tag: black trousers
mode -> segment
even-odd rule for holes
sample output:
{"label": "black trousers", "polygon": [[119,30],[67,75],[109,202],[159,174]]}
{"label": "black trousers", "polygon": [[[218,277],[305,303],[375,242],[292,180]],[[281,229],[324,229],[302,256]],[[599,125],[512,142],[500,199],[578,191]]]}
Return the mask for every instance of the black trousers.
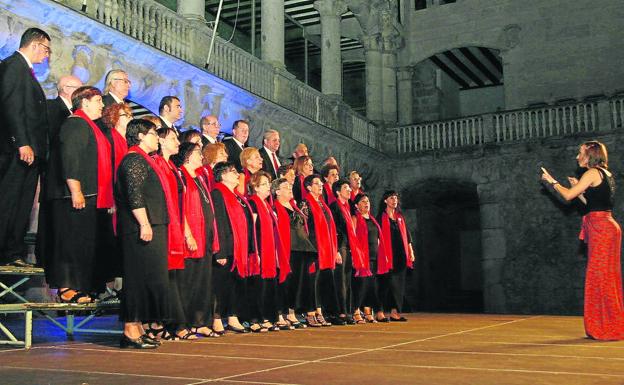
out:
{"label": "black trousers", "polygon": [[328,269],[317,271],[315,284],[316,300],[316,307],[320,307],[327,314],[332,315],[336,315],[340,312],[334,279],[334,270]]}
{"label": "black trousers", "polygon": [[0,154],[0,263],[9,263],[26,255],[27,249],[24,240],[28,227],[40,172],[39,158],[35,158],[34,163],[30,166],[20,160],[17,152]]}
{"label": "black trousers", "polygon": [[350,314],[353,310],[353,301],[351,284],[353,271],[352,260],[350,251],[346,248],[340,248],[340,252],[342,257],[342,264],[337,264],[334,273],[334,278],[337,298],[338,298],[339,313],[344,314]]}
{"label": "black trousers", "polygon": [[245,279],[240,277],[236,270],[231,272],[233,257],[231,256],[227,258],[227,263],[223,266],[213,260],[212,282],[213,286],[213,291],[215,299],[215,309],[214,313],[215,317],[226,318],[230,316],[237,316],[240,309],[245,302]]}

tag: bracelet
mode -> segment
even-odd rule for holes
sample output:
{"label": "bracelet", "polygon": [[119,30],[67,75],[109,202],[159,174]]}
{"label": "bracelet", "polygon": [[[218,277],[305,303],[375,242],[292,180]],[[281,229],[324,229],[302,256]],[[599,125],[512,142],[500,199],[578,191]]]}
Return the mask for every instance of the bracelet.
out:
{"label": "bracelet", "polygon": [[560,183],[557,181],[555,181],[550,184],[554,187],[557,183],[558,184]]}
{"label": "bracelet", "polygon": [[148,223],[144,224],[140,224],[140,227],[146,227],[151,225]]}

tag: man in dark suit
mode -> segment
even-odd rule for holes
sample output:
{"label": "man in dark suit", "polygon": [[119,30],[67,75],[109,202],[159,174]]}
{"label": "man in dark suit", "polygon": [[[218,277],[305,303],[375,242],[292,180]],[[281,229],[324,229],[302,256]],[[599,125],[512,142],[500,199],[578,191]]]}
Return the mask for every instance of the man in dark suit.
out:
{"label": "man in dark suit", "polygon": [[43,62],[51,54],[50,37],[43,29],[31,28],[22,33],[19,50],[9,57],[0,64],[0,133],[0,214],[0,262],[20,266],[30,266],[25,262],[26,248],[24,241],[34,200],[41,165],[47,157],[48,124],[45,94],[35,77],[32,65]]}
{"label": "man in dark suit", "polygon": [[274,181],[277,177],[279,168],[282,164],[277,154],[280,146],[280,136],[278,131],[271,129],[265,131],[263,138],[263,147],[259,151],[260,154],[263,160],[263,165],[262,169],[270,174]]}
{"label": "man in dark suit", "polygon": [[[132,83],[125,71],[120,69],[115,69],[108,72],[105,78],[105,86],[102,99],[105,107],[115,103],[127,103],[131,108],[133,117],[138,119],[144,116],[152,114],[153,113],[143,106],[127,98],[128,97]],[[103,126],[103,123],[97,122],[101,129],[106,130],[107,128]]]}
{"label": "man in dark suit", "polygon": [[236,120],[233,125],[232,132],[233,136],[224,139],[222,142],[226,147],[229,162],[233,162],[236,166],[238,171],[242,173],[242,167],[240,159],[240,155],[242,151],[247,145],[246,143],[249,136],[249,123],[245,120]]}
{"label": "man in dark suit", "polygon": [[175,96],[166,96],[161,99],[159,107],[159,117],[162,123],[162,127],[166,127],[173,128],[179,136],[181,132],[179,127],[175,127],[174,123],[182,118],[183,110],[179,98]]}
{"label": "man in dark suit", "polygon": [[200,120],[200,126],[202,134],[202,146],[209,144],[214,144],[218,142],[217,138],[220,132],[220,128],[221,126],[216,116],[212,115],[203,116]]}
{"label": "man in dark suit", "polygon": [[49,129],[49,133],[50,143],[52,143],[59,133],[60,127],[65,120],[71,113],[72,103],[71,98],[72,94],[75,90],[83,85],[80,79],[71,75],[60,77],[57,85],[58,95],[56,99],[48,99],[47,102]]}

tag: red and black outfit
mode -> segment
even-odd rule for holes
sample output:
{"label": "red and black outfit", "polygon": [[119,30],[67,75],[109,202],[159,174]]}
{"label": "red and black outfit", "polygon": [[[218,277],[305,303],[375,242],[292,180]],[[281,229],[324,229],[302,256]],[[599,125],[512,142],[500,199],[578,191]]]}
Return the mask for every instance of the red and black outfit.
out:
{"label": "red and black outfit", "polygon": [[[51,287],[70,288],[86,292],[102,291],[110,270],[115,270],[114,263],[110,263],[110,256],[114,250],[114,240],[111,216],[107,211],[114,206],[113,193],[112,154],[111,145],[97,126],[80,108],[76,113],[64,122],[59,133],[59,147],[55,149],[59,154],[52,156],[59,161],[56,176],[49,175],[49,182],[56,185],[56,191],[49,185],[48,193],[54,194],[50,203],[50,212],[54,226],[51,230],[51,237],[46,247],[49,253],[46,258],[46,278]],[[71,194],[67,184],[68,178],[80,182],[80,188],[85,199],[85,208],[78,210],[73,208]]]}
{"label": "red and black outfit", "polygon": [[293,196],[298,205],[299,204],[300,204],[306,200],[309,194],[307,190],[304,185],[304,181],[305,177],[302,175],[297,175],[293,184]]}
{"label": "red and black outfit", "polygon": [[582,230],[580,236],[587,244],[588,259],[586,271],[584,306],[584,324],[586,333],[588,337],[599,340],[624,340],[624,309],[620,258],[621,252],[621,228],[611,215],[614,202],[615,183],[612,175],[608,175],[603,169],[597,168],[602,178],[602,183],[595,187],[589,187],[584,193],[587,203],[588,214],[583,217]]}
{"label": "red and black outfit", "polygon": [[[317,250],[310,240],[306,215],[297,207],[295,201],[291,200],[291,207],[286,207],[275,199],[274,206],[277,217],[278,240],[278,253],[280,264],[280,271],[279,280],[281,289],[279,293],[279,303],[282,314],[287,314],[289,309],[293,309],[303,312],[312,312],[316,308],[314,289],[315,274],[316,270],[314,265],[317,257]],[[287,263],[291,274],[286,274],[282,267]]]}
{"label": "red and black outfit", "polygon": [[338,314],[340,310],[334,280],[334,271],[336,266],[337,242],[337,236],[335,223],[331,211],[322,198],[317,201],[312,195],[308,194],[305,202],[308,213],[308,224],[310,239],[317,249],[317,260],[314,267],[317,271],[317,274],[315,283],[316,307],[321,307],[326,310],[329,314]]}
{"label": "red and black outfit", "polygon": [[[178,307],[175,301],[180,301],[172,293],[172,287],[170,279],[170,271],[183,268],[183,236],[180,226],[177,202],[177,192],[171,186],[167,172],[157,164],[156,160],[147,154],[138,146],[133,146],[119,165],[115,194],[118,216],[118,235],[123,255],[123,271],[124,293],[120,318],[126,322],[180,322],[178,313],[174,314],[172,309]],[[151,241],[145,242],[140,239],[140,225],[131,211],[141,208],[145,209],[153,235]]]}
{"label": "red and black outfit", "polygon": [[385,253],[386,243],[381,227],[371,214],[367,219],[358,211],[355,216],[356,220],[356,233],[363,256],[364,265],[370,270],[373,276],[361,278],[362,283],[366,287],[355,289],[356,294],[361,294],[355,296],[355,307],[360,308],[363,306],[370,307],[378,311],[384,311],[382,299],[388,295],[388,282],[389,260]]}
{"label": "red and black outfit", "polygon": [[[246,200],[235,190],[231,192],[223,183],[216,183],[212,194],[215,217],[217,222],[217,229],[219,245],[219,251],[213,255],[213,288],[216,300],[215,315],[223,317],[236,316],[246,301],[245,280],[250,274],[249,257],[254,252],[253,223]],[[215,261],[219,259],[225,259],[226,263],[222,266]]]}
{"label": "red and black outfit", "polygon": [[183,165],[180,169],[182,174],[185,187],[183,202],[183,214],[191,234],[197,245],[197,249],[192,251],[187,247],[189,243],[185,242],[184,263],[185,267],[179,278],[178,284],[180,288],[181,298],[188,327],[198,328],[212,325],[213,317],[214,299],[212,287],[213,255],[219,248],[213,204],[209,189],[203,179],[199,176],[200,169],[196,170],[197,175],[193,178]]}
{"label": "red and black outfit", "polygon": [[412,241],[411,236],[408,230],[404,216],[400,213],[395,211],[395,219],[390,218],[385,210],[377,219],[381,227],[385,243],[385,254],[387,258],[389,273],[389,292],[385,299],[381,298],[386,310],[396,308],[400,313],[401,311],[405,290],[405,277],[407,268],[413,269],[413,264],[410,258],[409,245]]}
{"label": "red and black outfit", "polygon": [[[364,258],[355,232],[355,228],[352,217],[349,201],[342,202],[339,198],[335,202],[330,205],[336,228],[338,249],[342,257],[342,264],[337,265],[334,273],[335,287],[336,285],[340,309],[340,314],[350,314],[354,311],[353,300],[357,296],[362,296],[362,293],[357,295],[352,292],[352,278],[355,277],[361,278],[370,277],[371,273],[368,267],[364,263]],[[363,283],[358,288],[365,291]]]}
{"label": "red and black outfit", "polygon": [[279,242],[276,237],[277,229],[277,218],[266,200],[262,200],[258,195],[254,195],[249,198],[249,202],[252,212],[256,214],[255,228],[260,266],[260,273],[261,279],[260,292],[250,293],[259,305],[262,319],[277,323],[278,317],[277,291],[278,279],[278,272],[282,279],[289,274],[290,270],[289,264],[286,260],[282,259],[280,264],[278,250]]}

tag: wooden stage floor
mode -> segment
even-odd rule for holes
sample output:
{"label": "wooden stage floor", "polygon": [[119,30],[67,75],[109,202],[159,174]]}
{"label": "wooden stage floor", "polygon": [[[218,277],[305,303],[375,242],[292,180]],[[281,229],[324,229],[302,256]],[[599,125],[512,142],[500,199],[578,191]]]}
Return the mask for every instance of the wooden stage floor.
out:
{"label": "wooden stage floor", "polygon": [[[43,321],[36,321],[34,346],[31,350],[0,348],[0,384],[55,385],[140,385],[261,384],[308,384],[315,385],[338,384],[506,384],[624,384],[624,342],[600,342],[584,338],[582,317],[451,314],[408,314],[409,323],[371,324],[277,332],[265,334],[227,335],[223,337],[180,342],[166,342],[158,349],[150,351],[122,350],[117,348],[118,336],[79,336],[73,341],[67,341],[63,335],[48,328]],[[113,317],[106,321],[113,324]]]}

